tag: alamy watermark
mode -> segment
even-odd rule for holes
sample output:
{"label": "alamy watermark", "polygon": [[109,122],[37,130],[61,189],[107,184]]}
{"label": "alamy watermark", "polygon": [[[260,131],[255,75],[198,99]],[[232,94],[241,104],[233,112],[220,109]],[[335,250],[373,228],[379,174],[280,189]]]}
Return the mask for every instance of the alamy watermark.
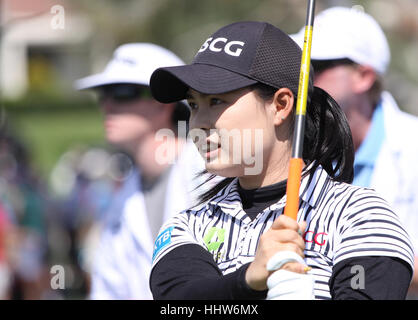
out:
{"label": "alamy watermark", "polygon": [[65,27],[65,10],[63,6],[61,5],[55,5],[51,7],[50,12],[53,16],[51,20],[50,25],[53,30],[63,30]]}
{"label": "alamy watermark", "polygon": [[365,271],[363,266],[359,265],[355,265],[351,267],[350,272],[353,276],[351,279],[350,285],[353,290],[361,290],[365,289]]}
{"label": "alamy watermark", "polygon": [[60,289],[62,290],[65,289],[65,270],[63,266],[61,265],[53,265],[50,270],[51,277],[50,281],[50,285],[51,289],[55,290]]}

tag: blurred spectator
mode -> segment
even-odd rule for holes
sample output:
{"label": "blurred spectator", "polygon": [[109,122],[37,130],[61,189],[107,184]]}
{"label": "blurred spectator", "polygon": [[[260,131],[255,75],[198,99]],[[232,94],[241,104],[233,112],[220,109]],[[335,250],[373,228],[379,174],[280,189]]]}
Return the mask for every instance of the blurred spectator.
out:
{"label": "blurred spectator", "polygon": [[11,277],[12,279],[11,271],[11,267],[9,262],[8,253],[8,249],[7,245],[10,221],[9,220],[8,214],[5,209],[0,201],[0,300],[10,299]]}
{"label": "blurred spectator", "polygon": [[[153,243],[164,220],[193,204],[196,199],[191,191],[200,183],[193,178],[204,168],[203,160],[192,143],[186,143],[186,121],[190,112],[183,103],[162,104],[152,98],[149,88],[149,78],[157,67],[183,64],[181,60],[171,52],[154,44],[143,43],[121,45],[102,73],[79,80],[76,84],[77,89],[94,89],[99,95],[99,102],[104,114],[106,137],[109,142],[122,148],[133,157],[138,168],[123,181],[123,186],[113,199],[94,261],[95,265],[92,276],[92,284],[91,299],[151,299],[149,280],[153,248]],[[160,130],[166,130],[167,135],[159,136]]]}
{"label": "blurred spectator", "polygon": [[[418,118],[401,111],[390,93],[383,90],[383,78],[390,61],[390,50],[385,36],[379,25],[370,15],[358,10],[341,7],[334,7],[324,11],[315,17],[315,24],[311,56],[315,72],[315,85],[326,90],[334,97],[346,114],[351,128],[355,148],[354,177],[353,184],[373,188],[391,204],[411,237],[416,251],[418,250],[418,189],[416,185],[418,178],[418,148],[416,144],[418,133]],[[410,295],[418,293],[418,275],[415,271],[410,290]],[[294,38],[301,46],[303,42],[303,29]],[[417,269],[418,258],[415,258],[415,269]]]}
{"label": "blurred spectator", "polygon": [[[50,180],[50,184],[57,203],[57,213],[51,218],[55,231],[50,234],[52,250],[55,256],[59,256],[59,260],[68,262],[65,269],[71,273],[70,282],[66,286],[65,297],[76,298],[85,298],[90,289],[90,277],[94,253],[105,214],[108,210],[113,195],[118,192],[122,185],[122,181],[132,168],[132,160],[124,153],[106,148],[96,147],[78,147],[73,148],[62,155],[52,171]],[[63,233],[67,234],[67,241],[58,235]]]}
{"label": "blurred spectator", "polygon": [[0,259],[9,270],[6,272],[10,277],[8,281],[4,282],[10,285],[8,292],[8,297],[14,299],[41,299],[46,286],[44,279],[47,263],[48,248],[47,244],[45,219],[48,208],[46,194],[42,185],[31,168],[30,159],[26,149],[16,138],[8,133],[3,127],[0,133],[0,174],[1,232],[2,254]]}

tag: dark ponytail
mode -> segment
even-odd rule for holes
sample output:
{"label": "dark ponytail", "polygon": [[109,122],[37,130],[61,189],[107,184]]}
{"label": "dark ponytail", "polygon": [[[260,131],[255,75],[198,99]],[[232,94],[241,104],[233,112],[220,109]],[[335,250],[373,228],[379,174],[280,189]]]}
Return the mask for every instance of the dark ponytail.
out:
{"label": "dark ponytail", "polygon": [[[312,164],[311,168],[304,174],[312,176],[319,165],[321,165],[331,178],[336,181],[351,183],[353,179],[353,174],[354,150],[351,132],[346,116],[337,103],[327,92],[317,87],[313,87],[312,93],[308,100],[309,104],[307,110],[305,125],[305,131],[303,151],[303,159],[307,166]],[[199,204],[206,202],[214,196],[226,186],[235,178],[225,178],[208,191],[199,196]],[[259,83],[251,87],[258,92],[258,95],[266,101],[272,99],[277,89],[264,84]],[[216,175],[211,175],[202,185],[216,177]],[[200,175],[208,174],[205,169]]]}
{"label": "dark ponytail", "polygon": [[307,109],[303,153],[304,160],[307,165],[314,163],[308,174],[313,173],[320,164],[335,181],[351,183],[353,179],[354,171],[353,173],[354,150],[351,132],[348,122],[344,113],[335,100],[325,91],[315,86]]}

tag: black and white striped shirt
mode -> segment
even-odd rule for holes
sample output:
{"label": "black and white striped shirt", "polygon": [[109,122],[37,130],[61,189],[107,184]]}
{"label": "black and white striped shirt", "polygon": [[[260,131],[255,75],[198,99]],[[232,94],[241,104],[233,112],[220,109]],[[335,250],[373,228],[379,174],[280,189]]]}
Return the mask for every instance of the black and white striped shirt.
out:
{"label": "black and white striped shirt", "polygon": [[[306,244],[304,253],[307,265],[311,266],[315,281],[315,298],[320,299],[330,299],[329,281],[334,267],[337,263],[349,258],[359,257],[382,256],[397,258],[407,262],[413,270],[414,255],[410,239],[396,215],[385,201],[372,190],[333,181],[319,165],[312,177],[307,176],[302,179],[300,190],[301,205],[298,214],[298,221],[307,220],[307,228],[304,236]],[[231,273],[254,259],[260,235],[271,227],[274,220],[283,213],[286,200],[286,196],[264,210],[252,221],[242,208],[241,200],[237,188],[238,179],[235,179],[207,203],[199,207],[184,211],[167,221],[161,230],[154,247],[153,266],[164,256],[173,249],[186,244],[197,244],[211,253],[219,268],[224,275]]]}

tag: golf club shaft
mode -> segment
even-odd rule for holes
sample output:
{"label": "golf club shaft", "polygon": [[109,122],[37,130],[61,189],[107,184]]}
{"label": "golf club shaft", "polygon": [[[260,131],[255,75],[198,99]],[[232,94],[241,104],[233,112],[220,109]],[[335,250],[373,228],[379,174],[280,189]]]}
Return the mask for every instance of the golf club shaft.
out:
{"label": "golf club shaft", "polygon": [[315,0],[309,0],[306,19],[304,39],[301,62],[299,83],[296,110],[295,123],[295,129],[293,138],[292,153],[289,165],[289,173],[286,192],[287,198],[284,214],[296,220],[299,207],[299,192],[301,180],[301,176],[303,165],[303,148],[305,125],[306,109],[308,94],[311,49],[315,6]]}

